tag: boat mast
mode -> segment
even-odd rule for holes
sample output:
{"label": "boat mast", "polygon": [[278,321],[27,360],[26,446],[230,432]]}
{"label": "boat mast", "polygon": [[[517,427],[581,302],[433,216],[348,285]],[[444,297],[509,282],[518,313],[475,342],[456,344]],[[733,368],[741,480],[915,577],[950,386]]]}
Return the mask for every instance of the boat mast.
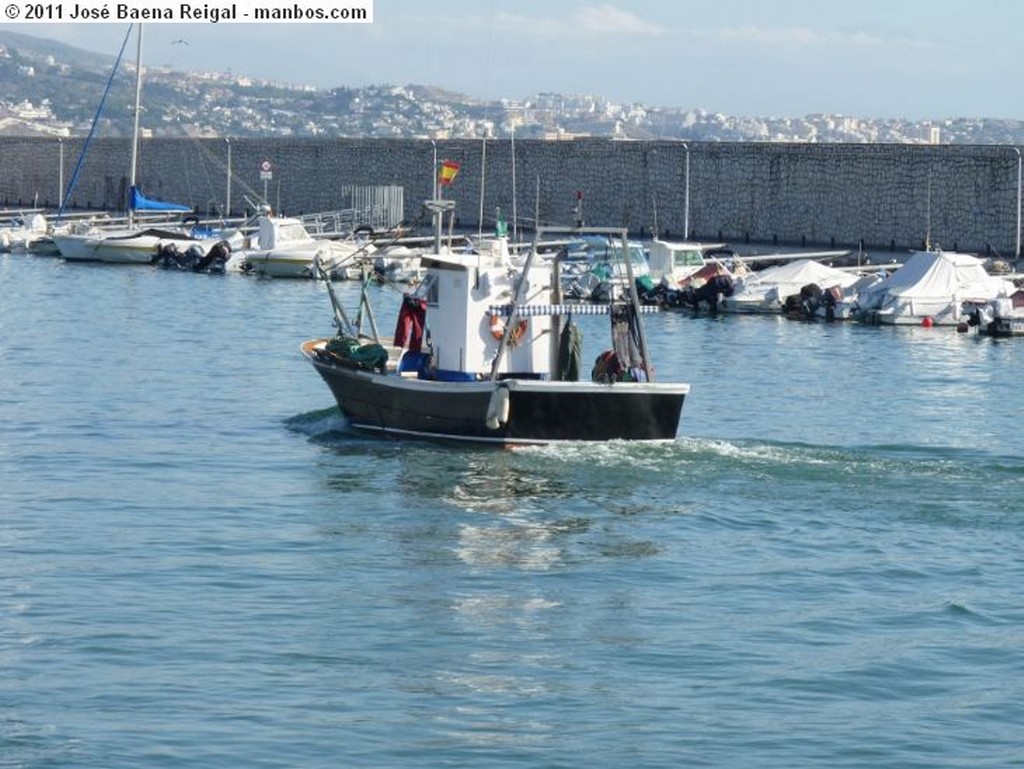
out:
{"label": "boat mast", "polygon": [[137,181],[137,166],[139,142],[142,71],[142,48],[143,26],[140,22],[137,31],[136,78],[135,89],[134,118],[131,160],[128,214],[128,223],[130,228],[134,223],[134,208],[132,204],[131,197],[136,187]]}
{"label": "boat mast", "polygon": [[98,123],[118,69],[123,57],[133,26],[129,24],[113,67],[109,76],[98,107],[93,119],[66,191],[62,187],[60,203],[57,214],[57,220],[60,221],[65,209],[69,203],[77,182],[88,149],[95,134]]}

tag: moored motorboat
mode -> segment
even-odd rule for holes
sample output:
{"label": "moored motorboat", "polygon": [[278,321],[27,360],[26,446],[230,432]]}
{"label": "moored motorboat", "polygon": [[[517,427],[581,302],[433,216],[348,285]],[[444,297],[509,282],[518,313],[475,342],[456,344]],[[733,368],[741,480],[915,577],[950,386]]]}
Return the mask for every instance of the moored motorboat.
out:
{"label": "moored motorboat", "polygon": [[[828,266],[809,258],[803,258],[757,271],[751,271],[738,281],[732,294],[722,299],[722,309],[727,312],[740,313],[776,314],[788,311],[795,307],[801,307],[804,313],[813,317],[817,309],[824,309],[825,305],[822,299],[828,297],[834,302],[833,309],[846,300],[846,291],[860,280],[860,275]],[[804,303],[810,299],[815,299],[813,310]],[[816,291],[809,295],[805,289],[815,287]]]}
{"label": "moored motorboat", "polygon": [[53,240],[61,256],[67,261],[96,261],[120,264],[153,264],[163,248],[171,244],[182,251],[197,247],[206,253],[216,244],[235,237],[236,231],[228,231],[221,236],[200,238],[193,236],[189,230],[172,226],[168,227],[151,227],[114,230],[95,230],[91,232],[53,234]]}
{"label": "moored motorboat", "polygon": [[[604,230],[599,230],[599,234],[584,234],[578,237],[575,242],[565,249],[567,262],[571,267],[562,278],[566,294],[572,298],[595,302],[610,302],[618,295],[624,295],[635,286],[635,280],[649,281],[650,277],[647,249],[643,243],[632,241],[618,242]],[[571,232],[580,233],[589,228],[581,228]]]}
{"label": "moored motorboat", "polygon": [[423,276],[420,259],[423,249],[410,247],[405,245],[383,246],[375,255],[373,259],[373,271],[379,280],[395,283],[412,283],[418,281]]}
{"label": "moored motorboat", "polygon": [[0,228],[0,251],[24,252],[31,251],[33,246],[45,239],[48,235],[48,226],[44,216],[41,212],[35,211],[26,220],[26,216],[18,215],[14,216],[8,224]]}
{"label": "moored motorboat", "polygon": [[328,271],[343,270],[372,253],[375,248],[371,243],[352,240],[340,241],[314,238],[306,229],[301,220],[296,218],[266,215],[259,217],[256,247],[243,250],[238,256],[244,263],[244,270],[269,277],[286,278],[316,278],[317,270],[313,263]]}
{"label": "moored motorboat", "polygon": [[[300,348],[330,388],[343,415],[355,429],[388,435],[512,445],[567,441],[674,440],[689,384],[654,382],[641,317],[643,312],[633,287],[629,297],[604,305],[561,305],[557,261],[537,260],[535,248],[518,268],[501,248],[485,254],[457,254],[439,248],[421,257],[426,276],[415,290],[403,296],[393,347],[360,339],[330,291],[340,329],[338,337],[307,340]],[[600,355],[590,381],[580,381],[578,330],[566,316],[581,312],[610,315],[613,347]],[[587,232],[613,234],[626,244],[626,230],[587,228]],[[537,240],[557,228],[538,228]]]}
{"label": "moored motorboat", "polygon": [[732,263],[737,255],[724,243],[676,242],[654,239],[649,246],[649,256],[648,260],[651,280],[657,283],[662,283],[669,288],[678,288],[689,278],[703,269],[710,263],[725,266],[725,262]]}
{"label": "moored motorboat", "polygon": [[1014,293],[1015,287],[1011,280],[987,274],[982,259],[969,254],[934,250],[915,252],[900,268],[887,278],[859,292],[857,299],[857,316],[864,322],[885,325],[957,325],[968,320],[964,309],[965,303],[983,305]]}
{"label": "moored motorboat", "polygon": [[975,327],[979,335],[1002,338],[1024,336],[1024,289],[1018,289],[1009,296],[1005,296],[985,302],[969,301],[964,303],[963,309],[967,317],[963,330]]}

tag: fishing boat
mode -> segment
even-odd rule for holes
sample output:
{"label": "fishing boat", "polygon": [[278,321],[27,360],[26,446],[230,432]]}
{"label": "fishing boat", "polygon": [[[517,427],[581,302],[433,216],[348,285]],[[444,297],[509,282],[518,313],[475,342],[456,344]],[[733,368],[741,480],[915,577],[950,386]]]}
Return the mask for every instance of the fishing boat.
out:
{"label": "fishing boat", "polygon": [[[622,244],[621,253],[629,254],[626,229],[539,227],[535,234],[534,247],[518,267],[501,244],[484,253],[459,253],[441,248],[439,233],[433,251],[420,257],[426,275],[415,289],[403,295],[393,344],[383,344],[379,336],[360,338],[327,280],[339,333],[335,337],[308,340],[300,346],[303,354],[329,386],[345,419],[357,430],[390,436],[477,442],[507,446],[570,441],[666,441],[675,439],[688,384],[655,382],[642,321],[643,313],[655,309],[641,306],[634,286],[625,297],[604,305],[562,304],[558,260],[538,259],[536,244],[552,233],[610,235]],[[600,354],[588,381],[579,380],[581,340],[572,314],[609,315],[612,347]],[[437,208],[449,201],[427,201]]]}

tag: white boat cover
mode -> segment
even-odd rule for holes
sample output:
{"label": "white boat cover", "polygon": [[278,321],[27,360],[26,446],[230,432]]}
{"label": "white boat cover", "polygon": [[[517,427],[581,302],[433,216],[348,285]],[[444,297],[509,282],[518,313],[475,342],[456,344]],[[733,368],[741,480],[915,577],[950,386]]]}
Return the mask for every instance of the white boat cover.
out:
{"label": "white boat cover", "polygon": [[259,219],[259,249],[264,250],[292,248],[302,245],[310,246],[315,250],[318,243],[306,230],[301,220],[293,218],[275,217],[264,216]]}
{"label": "white boat cover", "polygon": [[951,321],[960,318],[960,306],[965,301],[987,302],[1001,296],[1009,296],[1015,290],[1012,282],[987,274],[981,259],[967,254],[939,251],[916,252],[891,276],[859,293],[858,306],[863,311],[871,311],[915,318],[927,316],[947,316]]}
{"label": "white boat cover", "polygon": [[788,297],[799,294],[804,286],[814,284],[825,290],[836,286],[845,289],[857,282],[860,276],[850,272],[833,268],[810,259],[801,259],[748,274],[737,286],[733,295],[722,300],[723,307],[728,311],[746,312],[777,312]]}
{"label": "white boat cover", "polygon": [[824,289],[834,286],[844,287],[855,282],[859,278],[855,274],[827,266],[811,259],[802,259],[750,273],[744,282],[744,288],[767,287],[778,287],[780,296],[783,300],[788,296],[799,293],[801,288],[810,284],[815,284]]}

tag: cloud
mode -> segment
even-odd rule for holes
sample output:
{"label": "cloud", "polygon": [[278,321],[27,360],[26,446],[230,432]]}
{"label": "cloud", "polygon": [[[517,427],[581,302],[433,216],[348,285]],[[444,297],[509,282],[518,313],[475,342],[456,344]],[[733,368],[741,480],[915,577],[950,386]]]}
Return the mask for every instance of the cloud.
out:
{"label": "cloud", "polygon": [[720,28],[707,35],[697,32],[698,36],[716,37],[730,42],[757,45],[808,47],[813,46],[838,48],[842,47],[877,48],[888,46],[897,46],[907,48],[923,49],[932,46],[928,41],[903,37],[886,38],[882,36],[858,30],[820,31],[805,27],[776,28],[747,26],[732,28]]}
{"label": "cloud", "polygon": [[589,34],[635,34],[656,35],[663,34],[666,30],[657,25],[646,22],[633,13],[621,10],[611,5],[607,5],[587,7],[578,12],[576,16],[582,32]]}
{"label": "cloud", "polygon": [[479,28],[479,24],[489,24],[505,33],[526,36],[530,35],[543,38],[562,38],[566,35],[565,25],[553,19],[526,16],[505,12],[498,12],[492,20],[478,19],[473,21],[472,26]]}
{"label": "cloud", "polygon": [[497,12],[490,20],[479,17],[451,19],[448,26],[479,30],[482,25],[490,25],[484,28],[497,28],[508,34],[535,38],[565,40],[568,33],[583,36],[643,35],[660,35],[669,32],[666,28],[645,21],[634,13],[622,10],[610,4],[589,6],[577,11],[572,18],[558,17],[528,16],[504,11]]}
{"label": "cloud", "polygon": [[824,42],[824,37],[820,34],[811,29],[799,27],[793,28],[771,28],[747,26],[748,27],[728,28],[717,30],[717,35],[726,40],[757,44],[774,45],[816,45]]}

